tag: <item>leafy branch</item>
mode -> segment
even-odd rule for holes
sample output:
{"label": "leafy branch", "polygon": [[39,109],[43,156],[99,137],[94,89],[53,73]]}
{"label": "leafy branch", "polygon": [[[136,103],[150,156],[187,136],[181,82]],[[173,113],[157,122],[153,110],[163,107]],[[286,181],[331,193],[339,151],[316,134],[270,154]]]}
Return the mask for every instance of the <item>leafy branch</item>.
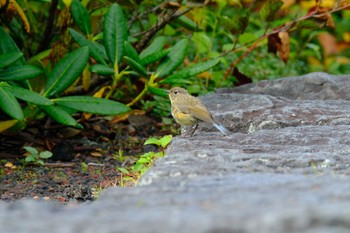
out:
{"label": "leafy branch", "polygon": [[258,46],[260,42],[269,37],[273,35],[277,34],[281,32],[285,32],[290,31],[296,28],[300,22],[308,20],[313,18],[317,19],[321,23],[326,24],[328,20],[331,13],[337,12],[350,7],[350,4],[346,4],[338,7],[326,12],[321,12],[320,14],[320,10],[318,6],[317,6],[310,12],[306,15],[278,27],[277,27],[270,32],[265,34],[258,38],[242,45],[240,46],[235,47],[229,51],[223,53],[219,56],[224,56],[228,54],[229,53],[237,51],[240,48],[245,47],[251,44],[252,44],[247,50],[246,52],[241,55],[241,56],[231,63],[229,67],[224,76],[224,79],[228,79],[227,78],[233,70],[236,65],[240,62],[247,56]]}

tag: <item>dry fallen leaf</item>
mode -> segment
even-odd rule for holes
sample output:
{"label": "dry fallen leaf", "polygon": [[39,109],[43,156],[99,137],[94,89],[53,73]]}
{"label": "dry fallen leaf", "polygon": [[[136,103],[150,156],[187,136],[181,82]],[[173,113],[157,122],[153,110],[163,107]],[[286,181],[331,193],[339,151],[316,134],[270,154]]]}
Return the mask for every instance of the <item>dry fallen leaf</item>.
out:
{"label": "dry fallen leaf", "polygon": [[102,150],[101,148],[97,148],[96,151],[91,152],[90,155],[94,157],[101,157],[103,155]]}
{"label": "dry fallen leaf", "polygon": [[119,114],[114,117],[109,123],[111,124],[115,124],[128,119],[130,115],[145,115],[146,112],[144,110],[140,110],[134,109],[136,110],[133,110],[123,114]]}
{"label": "dry fallen leaf", "polygon": [[290,52],[290,40],[288,32],[282,32],[284,31],[270,35],[268,38],[268,51],[275,54],[276,54],[278,50],[281,61],[282,59],[285,63],[288,61]]}
{"label": "dry fallen leaf", "polygon": [[16,169],[17,168],[13,163],[9,162],[7,162],[4,166],[11,169]]}

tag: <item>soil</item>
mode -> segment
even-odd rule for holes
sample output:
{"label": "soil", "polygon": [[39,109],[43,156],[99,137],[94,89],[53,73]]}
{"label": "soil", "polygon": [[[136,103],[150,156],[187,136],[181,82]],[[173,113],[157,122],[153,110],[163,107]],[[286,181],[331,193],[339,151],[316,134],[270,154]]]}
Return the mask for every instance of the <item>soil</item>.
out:
{"label": "soil", "polygon": [[[133,165],[140,155],[150,151],[159,151],[158,147],[151,145],[143,145],[145,140],[150,137],[159,137],[177,132],[174,127],[160,123],[156,120],[143,114],[134,114],[126,117],[109,120],[105,118],[93,118],[82,123],[84,130],[80,130],[59,125],[51,121],[39,122],[28,127],[19,133],[13,134],[9,133],[0,135],[0,201],[12,201],[20,199],[36,199],[53,200],[63,203],[82,202],[96,199],[101,191],[110,186],[133,186],[139,175],[132,173],[130,181],[126,182],[118,168],[122,167],[127,168]],[[43,159],[44,165],[25,162],[26,150],[22,149],[25,145],[35,148],[39,151],[52,151],[53,155],[50,159]]]}

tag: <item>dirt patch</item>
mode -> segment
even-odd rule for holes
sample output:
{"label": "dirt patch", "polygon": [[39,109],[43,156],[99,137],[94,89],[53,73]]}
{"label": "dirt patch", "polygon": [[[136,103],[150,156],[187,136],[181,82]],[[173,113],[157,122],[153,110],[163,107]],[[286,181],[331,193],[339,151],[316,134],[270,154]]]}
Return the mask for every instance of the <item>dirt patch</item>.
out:
{"label": "dirt patch", "polygon": [[[7,201],[13,201],[18,199],[27,198],[50,200],[55,200],[63,203],[87,201],[96,199],[102,190],[110,186],[128,186],[133,184],[123,181],[123,176],[117,168],[132,166],[139,156],[150,151],[159,151],[157,147],[151,145],[143,146],[144,141],[150,137],[158,137],[175,133],[173,127],[165,125],[144,115],[136,119],[128,120],[113,124],[102,118],[95,118],[84,123],[84,130],[68,128],[52,123],[43,122],[30,126],[26,130],[16,134],[1,135],[0,140],[0,200]],[[40,151],[48,150],[54,152],[53,157],[45,161],[44,166],[24,163],[24,146],[34,147]],[[16,167],[9,167],[9,163]]]}

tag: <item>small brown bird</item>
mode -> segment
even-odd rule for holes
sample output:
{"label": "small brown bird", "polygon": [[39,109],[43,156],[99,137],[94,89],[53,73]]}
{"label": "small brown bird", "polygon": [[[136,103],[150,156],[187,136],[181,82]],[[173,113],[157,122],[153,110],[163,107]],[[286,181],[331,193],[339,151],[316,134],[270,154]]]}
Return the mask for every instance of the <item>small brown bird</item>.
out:
{"label": "small brown bird", "polygon": [[196,125],[191,135],[192,135],[197,127],[197,123],[201,121],[211,123],[224,135],[229,135],[231,132],[224,127],[224,126],[219,123],[215,121],[213,117],[206,107],[200,100],[200,99],[189,94],[185,89],[178,87],[174,87],[168,92],[171,103],[171,111],[172,115],[177,123],[181,125],[191,126]]}

